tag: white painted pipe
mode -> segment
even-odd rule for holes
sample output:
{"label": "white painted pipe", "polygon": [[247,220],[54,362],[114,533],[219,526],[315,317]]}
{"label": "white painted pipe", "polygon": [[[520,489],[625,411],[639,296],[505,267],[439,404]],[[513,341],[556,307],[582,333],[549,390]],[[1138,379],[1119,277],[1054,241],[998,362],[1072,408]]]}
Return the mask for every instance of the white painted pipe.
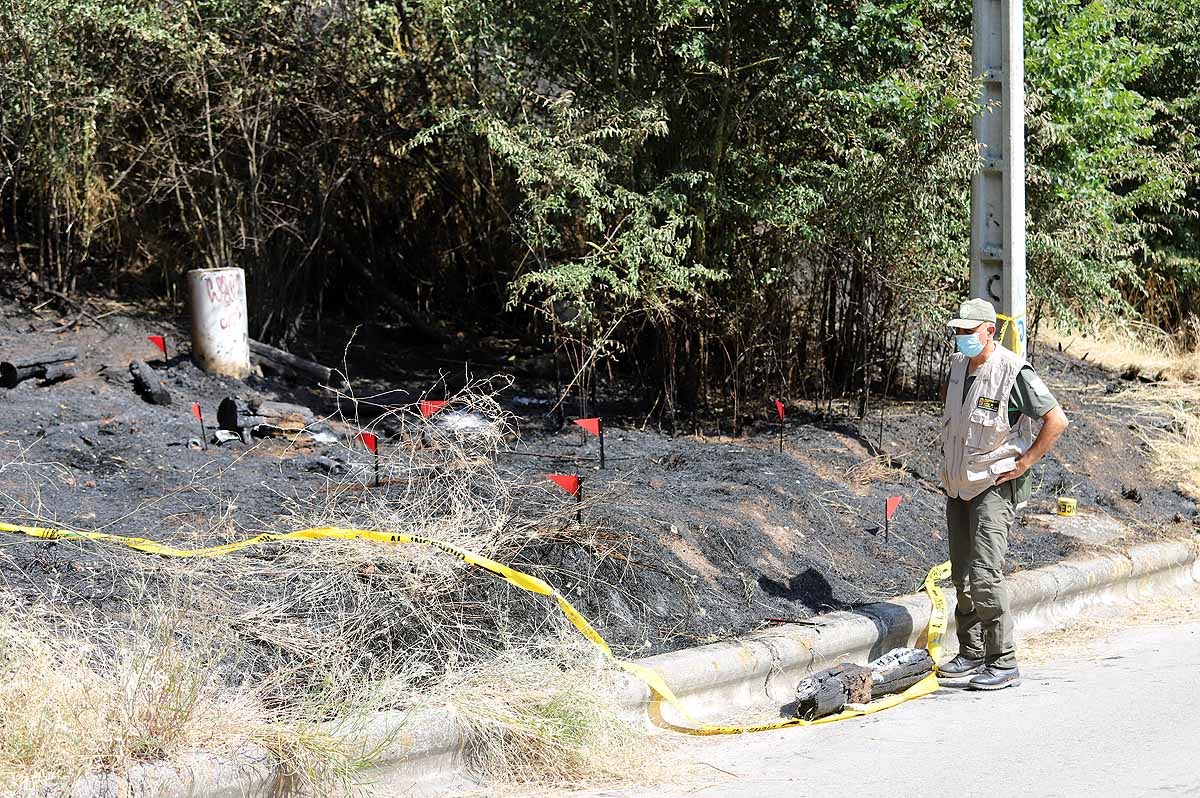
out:
{"label": "white painted pipe", "polygon": [[245,378],[251,371],[249,356],[247,306],[244,272],[241,268],[192,270],[187,273],[189,302],[191,318],[192,356],[199,366],[209,373],[238,378]]}

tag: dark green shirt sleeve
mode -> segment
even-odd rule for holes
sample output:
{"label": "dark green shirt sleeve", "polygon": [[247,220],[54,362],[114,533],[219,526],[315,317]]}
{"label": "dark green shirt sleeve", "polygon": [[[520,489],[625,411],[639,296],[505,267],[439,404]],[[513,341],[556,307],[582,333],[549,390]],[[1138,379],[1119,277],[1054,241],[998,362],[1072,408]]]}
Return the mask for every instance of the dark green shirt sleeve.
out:
{"label": "dark green shirt sleeve", "polygon": [[1056,407],[1058,402],[1040,377],[1039,378],[1030,366],[1024,366],[1019,374],[1009,399],[1009,412],[1010,424],[1015,423],[1018,417],[1022,414],[1032,419],[1039,419]]}

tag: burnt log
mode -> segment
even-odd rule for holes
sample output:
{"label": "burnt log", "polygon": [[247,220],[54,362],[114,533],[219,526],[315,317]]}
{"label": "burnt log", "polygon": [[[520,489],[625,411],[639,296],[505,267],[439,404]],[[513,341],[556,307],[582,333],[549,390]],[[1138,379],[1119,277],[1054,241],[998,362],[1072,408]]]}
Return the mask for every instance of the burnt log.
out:
{"label": "burnt log", "polygon": [[300,405],[254,398],[249,400],[227,397],[220,402],[217,412],[218,428],[237,433],[245,438],[246,434],[262,437],[293,434],[304,431],[316,421],[312,410]]}
{"label": "burnt log", "polygon": [[[45,380],[47,384],[74,376],[74,369],[68,375],[65,367],[79,358],[79,350],[74,347],[65,347],[51,352],[41,353],[0,362],[0,385],[11,389],[23,381],[32,378],[39,378]],[[47,374],[53,370],[53,379],[47,379]]]}
{"label": "burnt log", "polygon": [[873,697],[901,692],[916,684],[933,672],[934,664],[929,652],[923,649],[911,648],[897,648],[868,663],[867,667],[872,670],[871,692]]}
{"label": "burnt log", "polygon": [[74,378],[78,374],[76,366],[71,363],[55,363],[46,367],[45,372],[40,379],[40,385],[48,385]]}
{"label": "burnt log", "polygon": [[163,381],[159,379],[155,371],[144,362],[139,360],[131,362],[129,368],[134,384],[135,391],[146,401],[152,404],[165,406],[171,404],[171,396]]}
{"label": "burnt log", "polygon": [[278,348],[250,339],[249,346],[253,359],[266,371],[287,376],[309,378],[319,383],[341,388],[345,381],[332,369],[315,362],[297,356]]}
{"label": "burnt log", "polygon": [[871,669],[848,663],[844,663],[811,675],[802,680],[797,687],[795,715],[805,720],[812,720],[841,712],[847,703],[865,704],[871,700]]}

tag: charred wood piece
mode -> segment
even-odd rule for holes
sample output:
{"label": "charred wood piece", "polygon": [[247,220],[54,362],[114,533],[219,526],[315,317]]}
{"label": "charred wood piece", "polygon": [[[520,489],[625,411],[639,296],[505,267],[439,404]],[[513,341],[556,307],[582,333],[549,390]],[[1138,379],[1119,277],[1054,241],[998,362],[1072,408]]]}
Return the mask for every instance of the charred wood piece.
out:
{"label": "charred wood piece", "polygon": [[266,371],[281,374],[286,376],[307,378],[323,384],[341,388],[345,381],[332,369],[315,362],[301,358],[283,350],[251,339],[249,345],[253,359]]}
{"label": "charred wood piece", "polygon": [[871,681],[872,669],[848,663],[843,663],[828,669],[815,673],[801,681],[797,688],[797,705],[795,711],[796,716],[806,720],[812,720],[841,712],[847,703],[868,703],[872,698]]}
{"label": "charred wood piece", "polygon": [[16,387],[20,382],[32,378],[38,378],[48,384],[72,377],[76,374],[71,362],[78,360],[79,352],[76,347],[67,347],[50,352],[42,353],[0,362],[0,385],[10,389]]}
{"label": "charred wood piece", "polygon": [[867,667],[872,670],[871,692],[873,697],[902,692],[920,681],[933,672],[934,663],[927,650],[914,648],[897,648],[868,663]]}
{"label": "charred wood piece", "polygon": [[41,376],[40,384],[44,386],[71,379],[77,376],[78,372],[76,366],[70,363],[57,363],[46,366],[45,373]]}
{"label": "charred wood piece", "polygon": [[155,371],[143,361],[136,360],[131,362],[129,368],[134,384],[135,391],[146,401],[152,404],[165,406],[171,404],[171,396],[163,381],[159,379]]}
{"label": "charred wood piece", "polygon": [[300,405],[259,399],[244,400],[229,396],[219,403],[217,413],[218,428],[239,434],[245,439],[247,435],[262,437],[281,435],[290,435],[305,431],[316,421],[312,409]]}

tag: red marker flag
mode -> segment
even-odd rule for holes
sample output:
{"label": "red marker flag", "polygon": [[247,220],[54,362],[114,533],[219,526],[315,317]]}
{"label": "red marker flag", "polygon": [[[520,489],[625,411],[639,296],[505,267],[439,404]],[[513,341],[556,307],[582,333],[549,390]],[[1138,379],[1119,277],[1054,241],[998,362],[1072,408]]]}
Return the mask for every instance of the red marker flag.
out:
{"label": "red marker flag", "polygon": [[552,481],[559,485],[564,491],[573,496],[578,495],[580,487],[580,478],[574,475],[548,474],[547,477]]}
{"label": "red marker flag", "polygon": [[374,483],[377,488],[380,483],[380,460],[378,450],[378,441],[376,435],[361,430],[356,436],[370,452],[374,454]]}
{"label": "red marker flag", "polygon": [[600,418],[587,418],[574,420],[574,424],[579,426],[588,432],[595,436],[600,436],[601,422]]}
{"label": "red marker flag", "polygon": [[902,500],[902,496],[892,496],[887,498],[886,502],[885,513],[886,519],[884,520],[890,521],[896,511]]}
{"label": "red marker flag", "polygon": [[162,352],[165,358],[166,354],[165,337],[161,335],[147,335],[147,340],[153,344]]}
{"label": "red marker flag", "polygon": [[422,417],[427,419],[444,408],[448,403],[444,400],[421,400],[419,403],[419,409]]}
{"label": "red marker flag", "polygon": [[199,402],[193,402],[190,409],[192,414],[199,423],[201,435],[200,438],[204,451],[207,451],[207,436],[204,427],[202,412]]}
{"label": "red marker flag", "polygon": [[775,400],[775,405],[780,422],[779,433],[779,451],[782,455],[784,451],[785,417],[785,411],[783,403],[779,399]]}

